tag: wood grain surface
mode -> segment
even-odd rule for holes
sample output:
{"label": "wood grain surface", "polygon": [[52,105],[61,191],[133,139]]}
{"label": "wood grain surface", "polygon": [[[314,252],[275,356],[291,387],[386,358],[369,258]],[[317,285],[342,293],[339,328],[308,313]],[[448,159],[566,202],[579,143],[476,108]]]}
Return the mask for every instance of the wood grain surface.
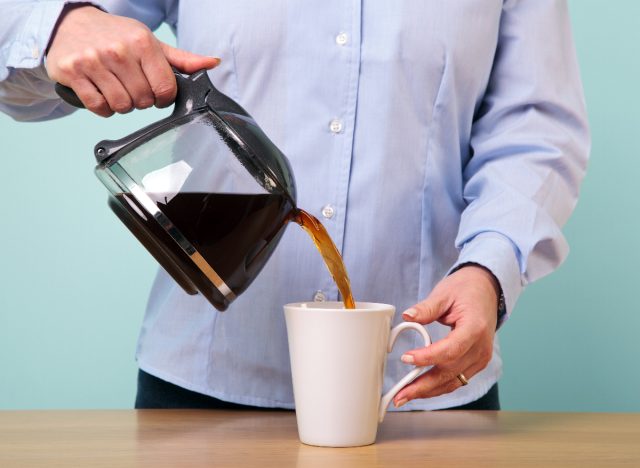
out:
{"label": "wood grain surface", "polygon": [[146,410],[145,411],[0,411],[0,468],[41,466],[98,467],[142,466],[165,467],[233,466],[248,467],[386,467],[435,466],[446,468],[465,466],[482,467],[608,467],[619,466],[640,467],[640,414],[486,412],[460,411],[389,413],[379,429],[375,445],[356,448],[322,448],[303,445],[298,441],[295,415],[291,412]]}

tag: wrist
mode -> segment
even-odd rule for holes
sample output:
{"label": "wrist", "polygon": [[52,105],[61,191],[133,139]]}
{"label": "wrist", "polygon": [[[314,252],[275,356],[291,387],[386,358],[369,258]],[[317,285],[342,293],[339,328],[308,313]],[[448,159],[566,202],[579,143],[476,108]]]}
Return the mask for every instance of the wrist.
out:
{"label": "wrist", "polygon": [[499,281],[491,271],[487,268],[479,264],[475,263],[467,263],[462,265],[454,271],[462,269],[470,269],[475,271],[475,272],[486,280],[486,282],[490,284],[494,291],[496,296],[497,301],[502,293]]}
{"label": "wrist", "polygon": [[100,11],[104,11],[101,8],[90,2],[76,2],[65,4],[57,19],[53,29],[50,36],[48,43],[45,50],[45,57],[46,57],[60,27],[60,26],[69,14],[77,10],[86,9],[96,9]]}
{"label": "wrist", "polygon": [[496,331],[503,322],[506,316],[506,305],[504,295],[499,281],[490,269],[480,264],[473,262],[466,262],[456,267],[449,273],[452,274],[462,269],[471,269],[488,283],[495,293],[497,317]]}

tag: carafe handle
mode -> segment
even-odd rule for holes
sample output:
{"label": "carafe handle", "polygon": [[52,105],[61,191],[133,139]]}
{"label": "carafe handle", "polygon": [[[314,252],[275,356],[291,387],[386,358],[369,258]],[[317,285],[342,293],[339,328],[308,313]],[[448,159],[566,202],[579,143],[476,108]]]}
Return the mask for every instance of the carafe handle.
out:
{"label": "carafe handle", "polygon": [[[183,75],[179,70],[172,66],[172,70],[177,80],[178,94],[175,101],[176,109],[184,107],[186,111],[186,106],[179,105],[185,102],[189,99],[197,101],[201,101],[203,105],[208,90],[213,87],[208,78],[204,80],[207,83],[198,80],[203,73],[206,77],[206,70],[200,70],[188,76]],[[55,93],[67,103],[77,108],[86,108],[73,89],[60,83],[55,83]]]}
{"label": "carafe handle", "polygon": [[[205,69],[200,70],[190,75],[183,75],[177,68],[172,67],[177,83],[177,93],[172,114],[165,118],[142,128],[124,138],[117,140],[102,140],[94,147],[94,156],[99,164],[105,161],[121,148],[132,141],[142,137],[163,124],[175,121],[175,119],[200,110],[208,106],[212,95],[218,96],[224,96],[216,90],[210,80]],[[58,95],[66,102],[81,109],[85,107],[73,89],[56,82],[55,89]]]}
{"label": "carafe handle", "polygon": [[67,103],[77,108],[86,108],[75,92],[72,88],[66,86],[59,83],[55,83],[55,91],[61,99]]}

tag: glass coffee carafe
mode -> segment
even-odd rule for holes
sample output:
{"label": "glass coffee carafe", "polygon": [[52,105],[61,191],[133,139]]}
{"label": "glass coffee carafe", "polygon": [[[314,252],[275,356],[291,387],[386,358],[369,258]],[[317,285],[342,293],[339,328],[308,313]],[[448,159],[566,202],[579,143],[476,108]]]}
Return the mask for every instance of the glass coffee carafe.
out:
{"label": "glass coffee carafe", "polygon": [[[105,140],[98,143],[94,151],[97,161],[96,174],[110,192],[108,203],[111,209],[182,288],[189,294],[200,293],[219,310],[225,310],[234,299],[246,289],[261,270],[274,250],[296,208],[296,193],[293,175],[287,159],[268,138],[247,112],[234,101],[214,88],[204,70],[188,76],[175,72],[178,85],[178,93],[172,115],[119,140]],[[82,106],[70,88],[57,85],[56,90],[67,102]]]}

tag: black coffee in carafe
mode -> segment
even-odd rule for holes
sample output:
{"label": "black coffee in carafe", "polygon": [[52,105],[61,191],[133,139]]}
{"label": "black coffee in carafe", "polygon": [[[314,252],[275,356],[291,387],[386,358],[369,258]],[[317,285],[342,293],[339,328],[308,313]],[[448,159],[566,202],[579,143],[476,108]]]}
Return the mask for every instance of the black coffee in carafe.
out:
{"label": "black coffee in carafe", "polygon": [[136,237],[185,291],[191,294],[200,293],[219,310],[225,310],[233,297],[242,293],[259,273],[274,249],[294,208],[287,197],[275,194],[187,193],[177,194],[165,203],[157,202],[158,207],[184,236],[189,239],[206,264],[215,267],[215,272],[232,292],[233,296],[223,295],[211,278],[206,275],[207,271],[187,254],[155,220],[143,219],[140,214],[143,208],[131,194],[120,193],[109,198],[109,206]]}

